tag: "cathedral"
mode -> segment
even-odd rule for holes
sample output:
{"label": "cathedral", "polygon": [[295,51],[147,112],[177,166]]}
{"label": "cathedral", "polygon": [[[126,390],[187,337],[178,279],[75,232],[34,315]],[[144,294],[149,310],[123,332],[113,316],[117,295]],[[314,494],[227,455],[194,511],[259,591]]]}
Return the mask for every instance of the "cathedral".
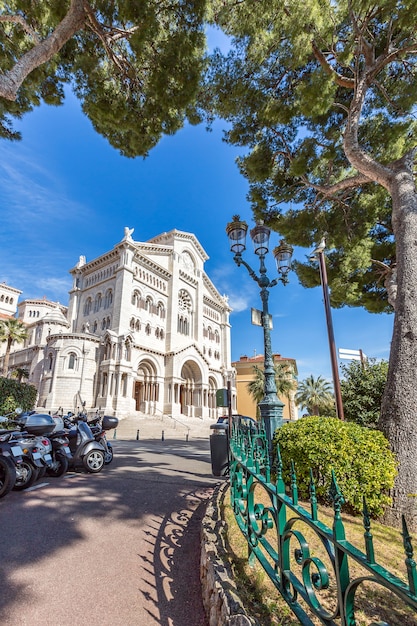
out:
{"label": "cathedral", "polygon": [[[140,412],[148,414],[212,418],[217,417],[216,390],[227,387],[232,375],[230,341],[229,306],[226,297],[220,295],[203,268],[208,256],[194,234],[175,230],[164,233],[146,242],[139,242],[132,239],[133,229],[125,228],[123,239],[108,252],[89,262],[82,255],[70,272],[73,280],[68,307],[44,299],[24,300],[17,304],[18,317],[27,325],[28,337],[24,345],[15,344],[9,360],[9,370],[26,369],[29,373],[28,381],[38,388],[37,408],[52,411],[59,409],[77,411],[84,403],[89,412],[100,408],[107,414],[122,417]],[[4,317],[13,315],[19,291],[2,283],[0,287],[0,313]]]}

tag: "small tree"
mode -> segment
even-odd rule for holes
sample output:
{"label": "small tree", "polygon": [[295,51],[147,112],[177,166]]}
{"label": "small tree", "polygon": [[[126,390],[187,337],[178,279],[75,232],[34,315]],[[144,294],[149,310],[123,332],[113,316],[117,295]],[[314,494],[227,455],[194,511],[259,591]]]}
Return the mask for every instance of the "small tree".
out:
{"label": "small tree", "polygon": [[0,321],[0,342],[6,342],[6,350],[3,365],[3,373],[7,376],[8,372],[11,347],[14,342],[21,343],[26,339],[28,335],[26,327],[22,321],[15,318],[9,318],[11,319]]}
{"label": "small tree", "polygon": [[[287,363],[276,363],[274,366],[276,387],[278,396],[284,396],[288,398],[291,391],[295,389],[294,371],[291,365]],[[265,377],[264,370],[258,366],[254,364],[253,369],[255,376],[253,380],[247,384],[247,388],[251,396],[257,405],[259,404],[264,397],[265,393]],[[257,407],[257,414],[259,409]]]}
{"label": "small tree", "polygon": [[357,361],[352,361],[347,365],[343,365],[344,379],[341,380],[341,389],[345,419],[349,421],[355,422],[363,426],[374,427],[377,425],[380,415],[383,395],[387,379],[388,369],[388,362],[383,360],[377,363],[375,359],[371,360],[363,364]]}
{"label": "small tree", "polygon": [[297,394],[296,392],[295,400],[298,405],[306,408],[309,415],[334,414],[334,397],[331,390],[331,384],[320,375],[316,378],[312,375],[299,383]]}

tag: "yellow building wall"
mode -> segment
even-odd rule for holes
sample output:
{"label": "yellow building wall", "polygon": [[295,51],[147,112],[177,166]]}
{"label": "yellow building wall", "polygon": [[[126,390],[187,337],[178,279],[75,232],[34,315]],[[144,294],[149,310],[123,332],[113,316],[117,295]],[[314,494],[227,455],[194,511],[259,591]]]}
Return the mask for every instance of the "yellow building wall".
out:
{"label": "yellow building wall", "polygon": [[[240,361],[233,362],[232,366],[236,371],[237,413],[255,418],[257,417],[257,406],[249,393],[247,386],[255,377],[253,366],[256,365],[262,370],[264,365],[263,356],[251,357],[241,357]],[[290,401],[286,396],[278,398],[284,403],[283,413],[283,419],[293,420],[298,419],[298,412],[294,400],[295,390],[291,395]],[[293,366],[296,373],[295,359],[286,359],[279,356],[281,355],[273,355],[274,361],[276,363],[286,362]]]}

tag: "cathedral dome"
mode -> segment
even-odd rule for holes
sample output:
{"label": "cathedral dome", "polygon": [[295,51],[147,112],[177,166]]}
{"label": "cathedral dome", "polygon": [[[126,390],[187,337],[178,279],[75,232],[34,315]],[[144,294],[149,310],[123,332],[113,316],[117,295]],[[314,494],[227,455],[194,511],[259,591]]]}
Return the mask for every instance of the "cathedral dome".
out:
{"label": "cathedral dome", "polygon": [[47,323],[51,323],[64,325],[69,328],[69,323],[59,307],[57,306],[56,308],[50,311],[44,316],[43,321]]}

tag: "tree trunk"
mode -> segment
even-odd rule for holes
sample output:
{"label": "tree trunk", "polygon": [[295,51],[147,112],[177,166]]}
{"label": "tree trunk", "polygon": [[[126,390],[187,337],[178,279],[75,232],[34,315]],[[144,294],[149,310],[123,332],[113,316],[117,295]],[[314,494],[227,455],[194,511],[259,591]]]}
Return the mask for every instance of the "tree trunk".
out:
{"label": "tree trunk", "polygon": [[4,354],[3,371],[3,376],[7,378],[8,378],[9,361],[12,343],[12,340],[9,336],[7,339],[5,355]]}
{"label": "tree trunk", "polygon": [[396,243],[397,275],[397,290],[393,334],[390,355],[388,378],[383,399],[380,425],[398,459],[398,474],[392,494],[393,506],[386,511],[385,522],[396,526],[400,523],[402,513],[406,516],[407,522],[411,528],[417,529],[417,431],[416,424],[417,402],[417,195],[415,187],[412,166],[413,155],[408,155],[394,166],[394,176],[391,183],[391,192],[393,204],[393,227]]}
{"label": "tree trunk", "polygon": [[87,0],[71,0],[70,6],[66,15],[53,32],[44,40],[36,44],[18,60],[12,68],[0,76],[0,95],[8,100],[15,101],[17,97],[18,89],[26,78],[32,71],[52,58],[63,46],[83,25],[88,17],[84,6]]}

